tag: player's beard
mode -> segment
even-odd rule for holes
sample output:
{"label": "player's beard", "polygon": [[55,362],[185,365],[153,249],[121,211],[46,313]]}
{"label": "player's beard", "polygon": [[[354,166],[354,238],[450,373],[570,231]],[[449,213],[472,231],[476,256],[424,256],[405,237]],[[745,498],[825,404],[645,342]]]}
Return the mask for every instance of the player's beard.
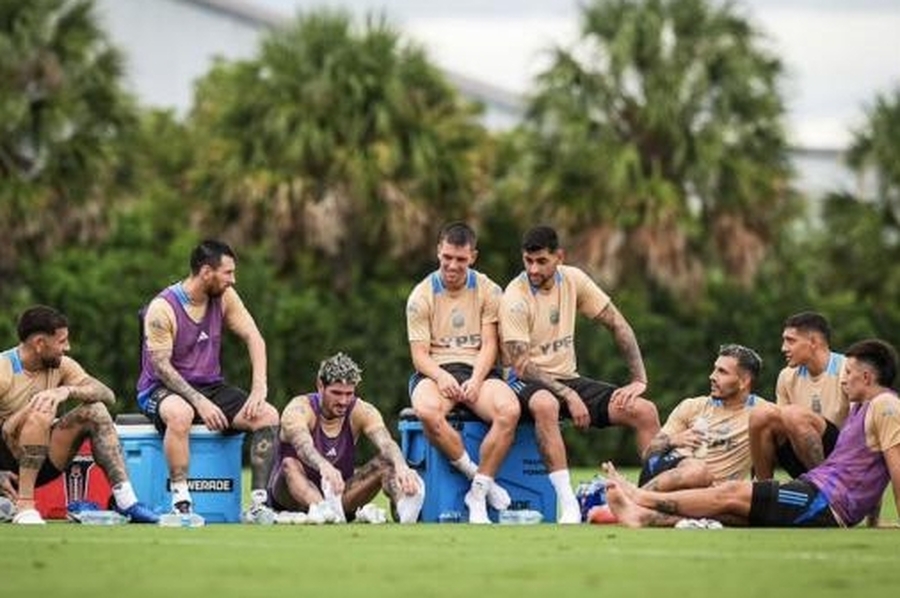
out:
{"label": "player's beard", "polygon": [[56,369],[61,366],[61,362],[62,356],[49,358],[47,357],[41,357],[41,364],[44,369]]}

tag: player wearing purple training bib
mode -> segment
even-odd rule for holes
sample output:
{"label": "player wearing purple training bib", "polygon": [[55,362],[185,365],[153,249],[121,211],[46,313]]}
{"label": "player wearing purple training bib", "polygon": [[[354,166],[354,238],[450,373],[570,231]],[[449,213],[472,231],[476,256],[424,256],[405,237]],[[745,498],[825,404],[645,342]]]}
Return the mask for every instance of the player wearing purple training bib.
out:
{"label": "player wearing purple training bib", "polygon": [[[317,377],[316,392],[294,397],[284,409],[282,415],[278,458],[269,484],[272,506],[278,511],[302,511],[326,521],[342,522],[353,518],[357,509],[369,503],[382,488],[392,501],[401,523],[416,523],[424,500],[424,481],[408,467],[400,449],[390,435],[378,410],[355,394],[361,379],[361,370],[351,358],[340,352],[322,362]],[[378,448],[378,455],[355,469],[355,444],[362,433]]]}
{"label": "player wearing purple training bib", "polygon": [[[214,240],[205,240],[191,252],[189,277],[165,289],[149,303],[143,315],[142,369],[137,386],[138,405],[164,436],[164,445],[171,483],[173,511],[191,512],[192,502],[187,480],[190,457],[189,435],[192,424],[203,423],[208,429],[225,432],[235,430],[253,432],[250,445],[252,504],[242,517],[245,522],[265,522],[267,497],[265,487],[270,473],[279,413],[267,400],[266,355],[265,343],[252,317],[235,290],[236,255],[227,244]],[[220,358],[222,333],[227,327],[247,344],[252,368],[252,382],[249,394],[240,388],[226,384],[222,376]]]}

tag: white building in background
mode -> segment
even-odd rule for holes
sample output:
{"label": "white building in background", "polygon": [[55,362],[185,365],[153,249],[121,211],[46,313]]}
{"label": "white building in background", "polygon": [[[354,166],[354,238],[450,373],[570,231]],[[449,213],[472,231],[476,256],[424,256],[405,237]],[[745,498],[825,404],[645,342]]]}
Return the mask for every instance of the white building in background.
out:
{"label": "white building in background", "polygon": [[[293,18],[293,13],[275,12],[241,0],[96,0],[97,9],[114,43],[125,52],[127,59],[127,82],[143,104],[156,107],[171,107],[180,115],[188,110],[192,102],[194,81],[206,74],[216,57],[235,60],[249,58],[256,52],[260,39],[271,28],[283,25]],[[522,103],[516,94],[482,81],[457,73],[445,71],[445,75],[465,96],[478,101],[485,106],[484,123],[490,128],[510,128],[521,118]]]}
{"label": "white building in background", "polygon": [[[172,109],[183,115],[192,104],[194,82],[208,72],[216,57],[231,60],[250,58],[257,51],[260,39],[270,29],[284,24],[293,18],[293,12],[272,10],[250,1],[240,0],[96,0],[97,11],[113,42],[124,51],[127,60],[126,79],[131,89],[144,105]],[[843,165],[841,151],[836,149],[798,148],[791,153],[797,176],[795,183],[798,189],[814,198],[832,190],[860,191],[858,179]],[[522,117],[524,110],[522,99],[518,94],[466,75],[445,70],[445,74],[463,95],[479,102],[485,107],[484,122],[488,128],[502,129],[514,126]]]}

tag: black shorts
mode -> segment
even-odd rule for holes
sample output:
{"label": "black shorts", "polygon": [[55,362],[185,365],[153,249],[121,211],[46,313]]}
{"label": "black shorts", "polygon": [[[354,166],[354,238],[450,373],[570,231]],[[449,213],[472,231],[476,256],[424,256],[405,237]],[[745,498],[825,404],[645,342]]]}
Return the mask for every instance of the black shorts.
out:
{"label": "black shorts", "polygon": [[[19,464],[11,451],[2,438],[0,438],[0,470],[9,471],[19,474]],[[48,457],[44,461],[42,466],[38,473],[35,486],[39,487],[46,484],[60,476],[63,472],[55,467]]]}
{"label": "black shorts", "polygon": [[[807,472],[807,468],[799,459],[794,452],[792,444],[787,440],[776,448],[776,456],[778,464],[793,478],[797,478],[802,474]],[[830,421],[826,420],[826,428],[822,436],[823,453],[826,458],[831,453],[836,443],[839,433],[838,427]]]}
{"label": "black shorts", "polygon": [[[441,365],[441,368],[448,372],[455,378],[457,382],[462,383],[471,378],[473,367],[463,363],[454,362]],[[411,399],[415,387],[424,379],[429,378],[417,371],[410,376],[408,384],[408,393]],[[501,373],[499,369],[495,368],[489,371],[485,379],[502,379]]]}
{"label": "black shorts", "polygon": [[644,463],[639,479],[638,485],[643,486],[648,482],[663,472],[676,468],[680,462],[687,458],[673,449],[663,453],[652,454]]}
{"label": "black shorts", "polygon": [[818,488],[806,480],[800,479],[782,483],[774,480],[758,481],[753,483],[751,506],[749,516],[749,525],[756,527],[839,527],[840,525],[833,515],[826,497]]}
{"label": "black shorts", "polygon": [[[604,428],[611,425],[609,417],[609,402],[613,393],[617,387],[607,383],[583,377],[558,380],[563,384],[576,391],[585,403],[589,411],[592,427],[599,428]],[[553,394],[551,390],[541,383],[537,382],[528,382],[521,380],[512,380],[509,384],[518,398],[521,406],[521,417],[527,421],[533,419],[528,405],[532,396],[540,390],[546,390]],[[560,419],[572,419],[565,402],[560,405]]]}
{"label": "black shorts", "polygon": [[[227,419],[230,429],[234,419],[243,407],[248,398],[248,394],[243,390],[221,382],[214,384],[194,387],[195,389],[219,407]],[[149,396],[142,411],[149,418],[160,433],[164,434],[166,427],[159,414],[159,406],[168,396],[176,394],[165,386],[159,386]],[[203,424],[202,420],[195,411],[194,424]],[[223,433],[238,433],[238,431],[227,429]]]}

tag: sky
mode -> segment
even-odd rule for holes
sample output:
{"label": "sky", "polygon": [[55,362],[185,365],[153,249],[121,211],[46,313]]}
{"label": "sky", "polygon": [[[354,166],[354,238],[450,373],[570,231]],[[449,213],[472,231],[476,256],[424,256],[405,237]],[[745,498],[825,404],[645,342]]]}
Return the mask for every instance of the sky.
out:
{"label": "sky", "polygon": [[[862,124],[865,106],[870,105],[878,93],[885,94],[900,86],[900,0],[737,0],[734,6],[768,36],[768,42],[785,63],[787,74],[783,90],[789,108],[788,128],[792,143],[806,147],[832,149],[845,148],[851,138],[851,130]],[[383,11],[391,21],[399,25],[407,35],[422,44],[436,63],[443,68],[486,81],[514,92],[527,92],[534,76],[546,65],[546,50],[555,45],[568,45],[578,38],[579,1],[572,0],[251,0],[246,3],[289,15],[321,5],[345,8],[356,15]]]}

